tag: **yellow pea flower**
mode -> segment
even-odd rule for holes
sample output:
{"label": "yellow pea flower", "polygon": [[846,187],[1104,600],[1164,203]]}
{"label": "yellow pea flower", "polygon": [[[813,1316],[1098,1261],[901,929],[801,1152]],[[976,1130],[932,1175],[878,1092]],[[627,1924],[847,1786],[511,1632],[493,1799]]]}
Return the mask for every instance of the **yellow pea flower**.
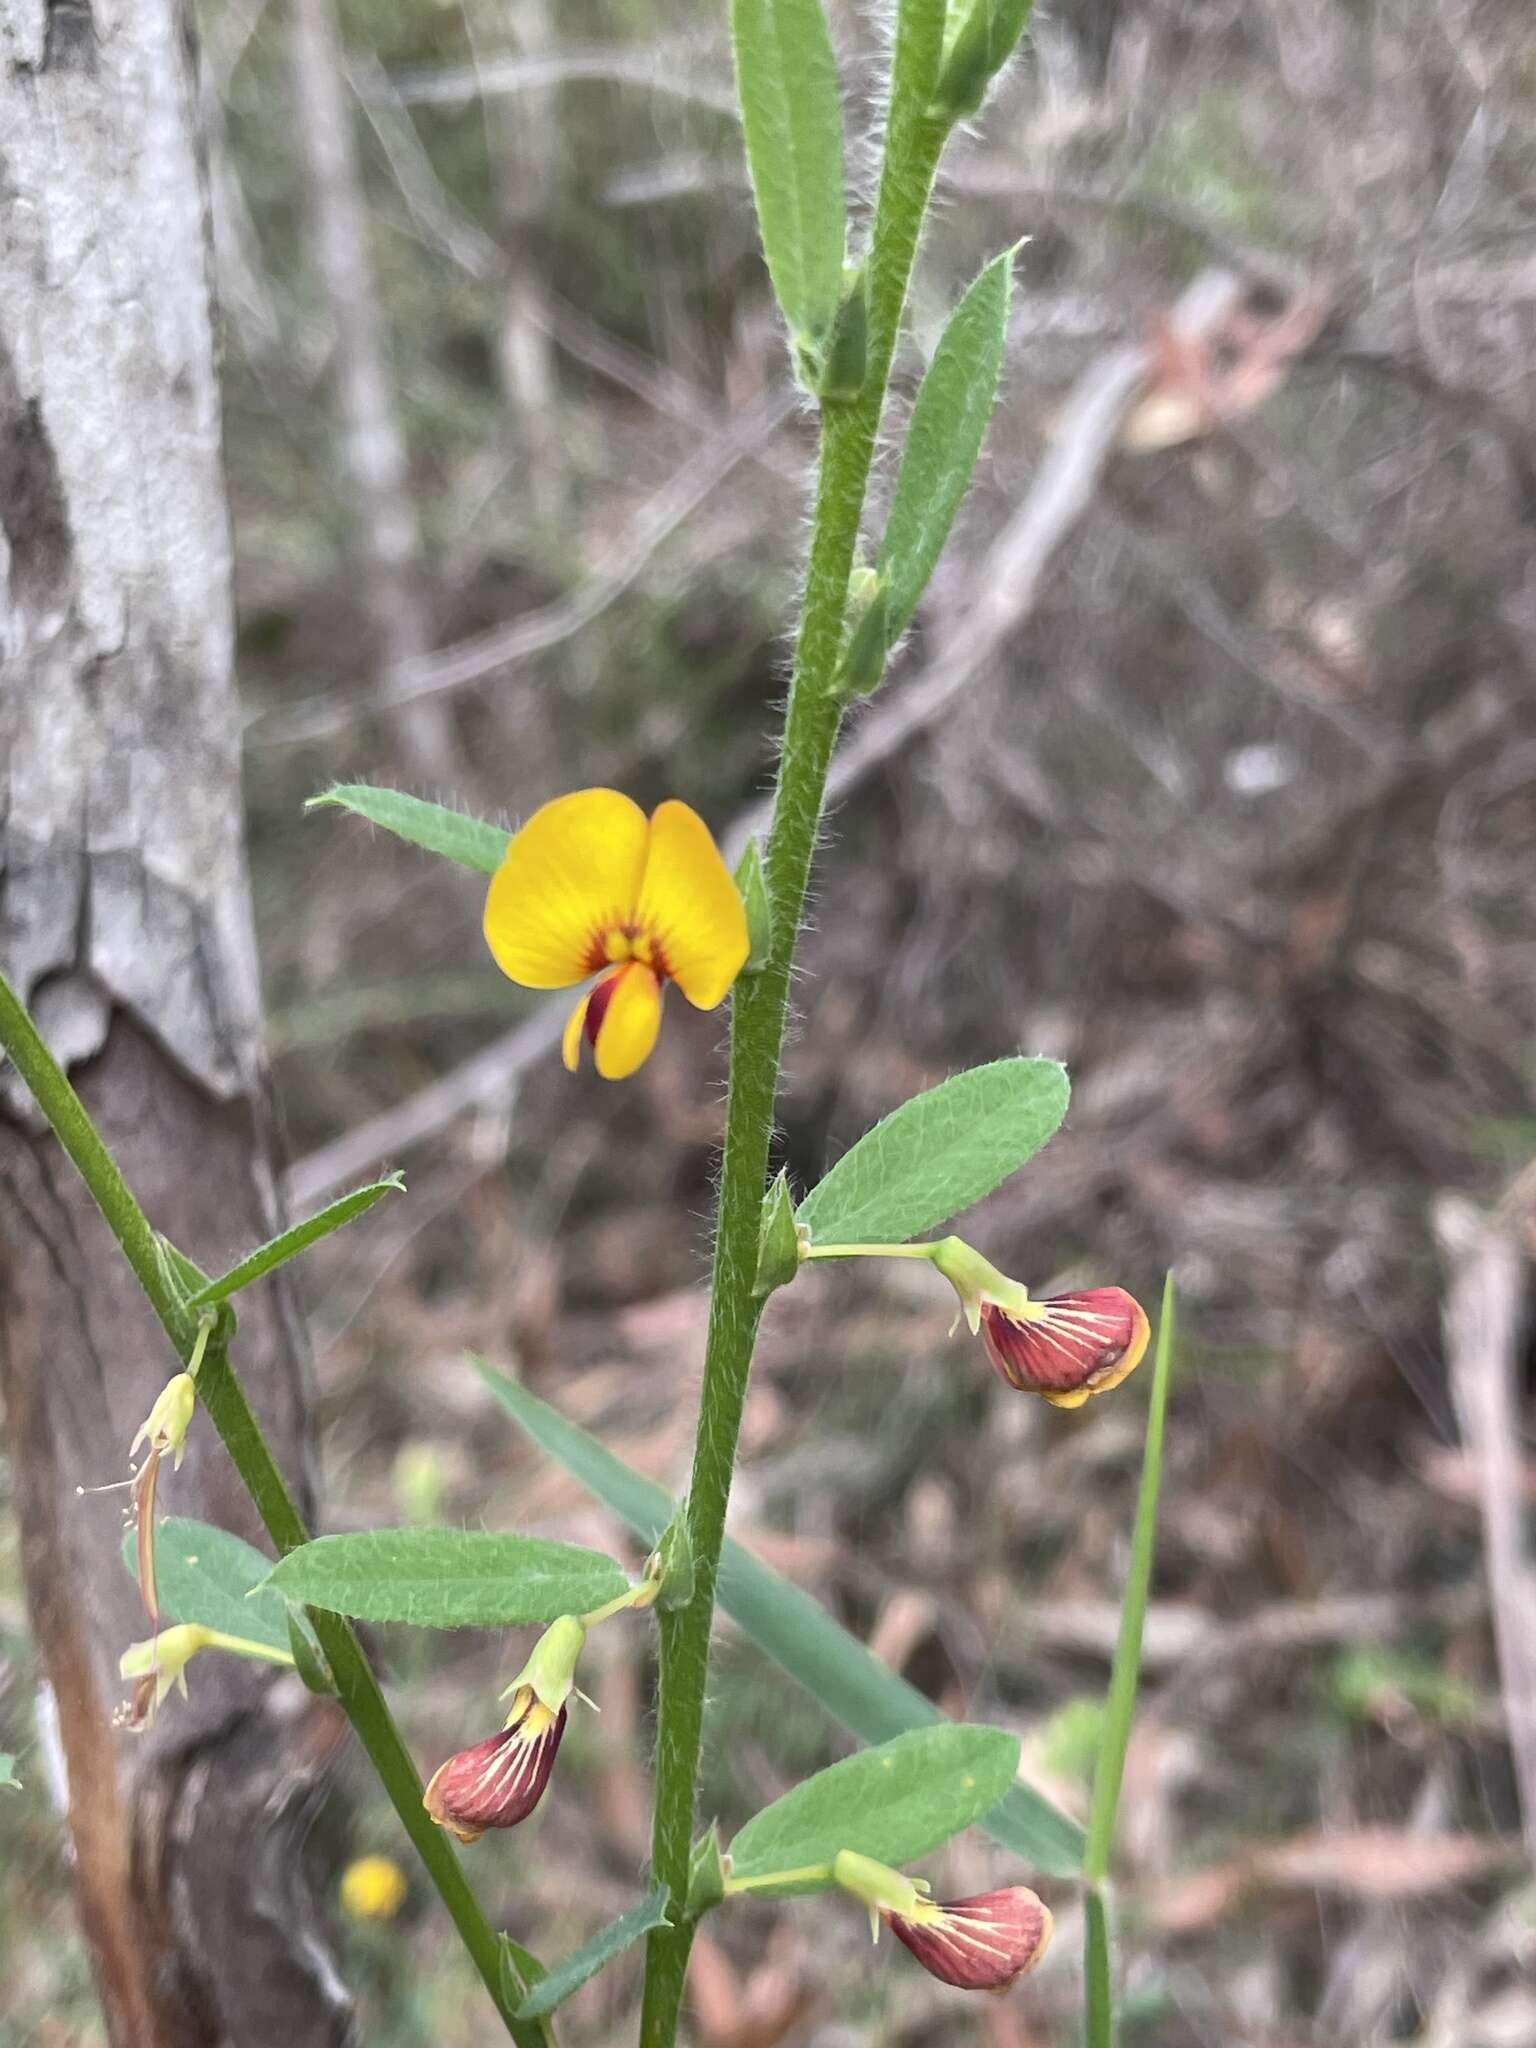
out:
{"label": "yellow pea flower", "polygon": [[663,802],[648,818],[630,798],[610,789],[594,787],[547,802],[512,838],[488,891],[483,927],[491,953],[506,976],[526,988],[557,989],[600,976],[576,1006],[564,1035],[562,1054],[567,1070],[576,1071],[583,1035],[592,1044],[598,1073],[611,1081],[633,1074],[650,1054],[659,1031],[664,985],[671,979],[695,1008],[711,1010],[723,1000],[749,956],[748,929],[741,898],[707,827],[692,809],[676,799]]}

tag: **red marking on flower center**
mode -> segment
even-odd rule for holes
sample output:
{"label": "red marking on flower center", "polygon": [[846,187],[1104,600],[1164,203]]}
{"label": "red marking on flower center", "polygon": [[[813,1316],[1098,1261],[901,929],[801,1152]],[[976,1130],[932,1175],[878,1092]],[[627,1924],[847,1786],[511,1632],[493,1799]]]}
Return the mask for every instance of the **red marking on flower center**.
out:
{"label": "red marking on flower center", "polygon": [[588,1042],[595,1048],[602,1023],[619,984],[630,968],[627,963],[607,975],[592,989],[588,1001],[583,1028]]}

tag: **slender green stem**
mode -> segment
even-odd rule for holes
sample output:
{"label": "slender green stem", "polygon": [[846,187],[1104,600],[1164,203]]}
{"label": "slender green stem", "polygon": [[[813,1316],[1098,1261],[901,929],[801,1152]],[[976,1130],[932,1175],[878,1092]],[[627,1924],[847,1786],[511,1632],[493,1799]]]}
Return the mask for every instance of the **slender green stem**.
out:
{"label": "slender green stem", "polygon": [[[835,689],[849,585],[892,358],[921,227],[947,128],[926,115],[943,33],[945,0],[904,0],[898,20],[887,143],[870,253],[870,315],[867,383],[857,401],[823,407],[815,514],[765,874],[772,911],[773,944],[761,971],[739,981],[733,1001],[730,1076],[710,1312],[689,1504],[696,1587],[687,1607],[661,1616],[653,1875],[679,1899],[686,1895],[716,1585],[731,1482],[761,1304],[754,1296],[760,1220],[792,965],[841,708]],[[642,2048],[672,2048],[693,1928],[686,1923],[658,1928],[649,1937],[641,2026]]]}
{"label": "slender green stem", "polygon": [[805,1260],[861,1257],[908,1258],[932,1261],[937,1247],[937,1241],[911,1244],[811,1245],[803,1254]]}
{"label": "slender green stem", "polygon": [[[187,1363],[201,1352],[197,1390],[280,1556],[308,1540],[310,1535],[229,1360],[225,1341],[188,1312],[171,1288],[158,1249],[155,1233],[69,1081],[7,981],[0,974],[0,1042],[31,1090],[119,1242],[177,1353]],[[502,1945],[467,1882],[453,1847],[422,1807],[422,1783],[355,1632],[345,1619],[312,1608],[308,1613],[337,1688],[337,1695],[446,1907],[508,2031],[521,2048],[542,2048],[547,2038],[543,2025],[517,2022],[502,1986]]]}
{"label": "slender green stem", "polygon": [[1104,1891],[1096,1885],[1086,1891],[1084,1897],[1084,1962],[1086,1993],[1085,2016],[1085,2048],[1115,2048],[1115,2024],[1108,1905]]}
{"label": "slender green stem", "polygon": [[747,1878],[726,1878],[724,1891],[728,1897],[791,1882],[826,1881],[832,1878],[832,1864],[825,1863],[782,1870]]}

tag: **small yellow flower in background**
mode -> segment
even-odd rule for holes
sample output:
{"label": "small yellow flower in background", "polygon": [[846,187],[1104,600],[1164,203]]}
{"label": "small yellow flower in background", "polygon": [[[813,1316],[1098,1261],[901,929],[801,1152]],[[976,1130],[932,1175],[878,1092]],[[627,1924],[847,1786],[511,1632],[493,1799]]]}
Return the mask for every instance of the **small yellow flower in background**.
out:
{"label": "small yellow flower in background", "polygon": [[692,809],[676,799],[661,803],[648,820],[634,801],[614,790],[595,788],[566,795],[541,807],[513,837],[489,888],[484,919],[486,941],[501,971],[524,987],[555,990],[600,975],[573,1012],[563,1038],[563,1063],[575,1072],[583,1035],[593,1046],[597,1073],[613,1081],[633,1074],[650,1054],[659,1031],[664,985],[671,979],[695,1008],[711,1010],[724,999],[749,956],[749,938],[742,900],[707,827]]}
{"label": "small yellow flower in background", "polygon": [[407,1879],[398,1865],[386,1855],[367,1855],[348,1864],[340,1880],[339,1892],[342,1908],[352,1919],[388,1921],[397,1914],[407,1895]]}

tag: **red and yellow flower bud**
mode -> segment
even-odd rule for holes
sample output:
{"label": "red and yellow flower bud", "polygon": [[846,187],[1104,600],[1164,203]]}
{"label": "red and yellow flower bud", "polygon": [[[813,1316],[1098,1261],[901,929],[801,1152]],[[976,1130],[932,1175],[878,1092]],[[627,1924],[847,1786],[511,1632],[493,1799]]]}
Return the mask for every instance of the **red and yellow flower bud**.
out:
{"label": "red and yellow flower bud", "polygon": [[1038,1394],[1056,1407],[1076,1408],[1091,1396],[1117,1386],[1133,1371],[1147,1349],[1150,1322],[1140,1305],[1121,1288],[1101,1288],[1069,1292],[1007,1309],[984,1297],[980,1303],[981,1334],[988,1356],[1005,1382],[1019,1390]]}
{"label": "red and yellow flower bud", "polygon": [[947,1903],[918,1899],[910,1913],[882,1909],[881,1918],[930,1974],[945,1983],[966,1990],[1003,1991],[1041,1962],[1053,1933],[1053,1916],[1031,1889],[1016,1886]]}
{"label": "red and yellow flower bud", "polygon": [[503,1731],[451,1757],[436,1771],[425,1790],[422,1802],[434,1821],[465,1843],[473,1842],[489,1829],[514,1827],[534,1810],[549,1780],[567,1720],[567,1708],[550,1709],[537,1699],[531,1687],[524,1686],[514,1695],[511,1715]]}

